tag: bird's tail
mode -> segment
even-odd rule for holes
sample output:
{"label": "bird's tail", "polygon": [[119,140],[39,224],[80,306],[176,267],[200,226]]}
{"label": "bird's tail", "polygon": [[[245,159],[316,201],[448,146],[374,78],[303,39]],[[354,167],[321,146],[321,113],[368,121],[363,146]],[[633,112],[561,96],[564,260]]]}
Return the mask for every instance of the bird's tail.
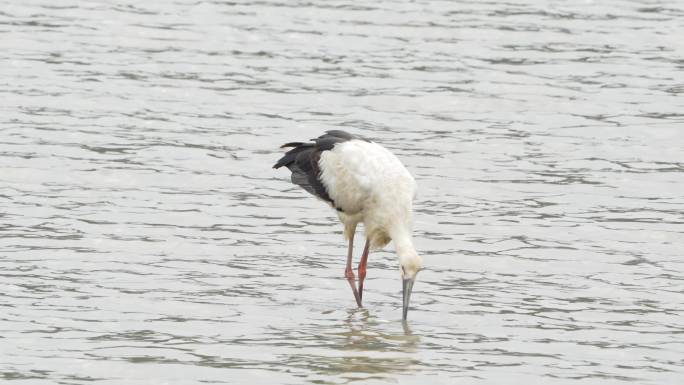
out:
{"label": "bird's tail", "polygon": [[283,166],[287,166],[294,162],[296,158],[299,153],[314,146],[314,143],[294,142],[284,144],[280,148],[294,147],[286,153],[282,158],[277,161],[273,168],[277,169]]}
{"label": "bird's tail", "polygon": [[295,142],[291,142],[284,144],[279,148],[296,147],[303,146],[307,144],[313,145],[311,144],[313,143]]}

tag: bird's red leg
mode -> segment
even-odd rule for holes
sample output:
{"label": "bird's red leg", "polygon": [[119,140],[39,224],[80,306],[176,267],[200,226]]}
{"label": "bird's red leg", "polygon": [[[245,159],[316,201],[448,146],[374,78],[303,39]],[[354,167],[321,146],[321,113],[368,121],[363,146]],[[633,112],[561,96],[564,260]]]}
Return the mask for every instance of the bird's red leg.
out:
{"label": "bird's red leg", "polygon": [[355,281],[355,277],[351,266],[352,258],[353,246],[354,232],[351,232],[350,236],[349,241],[348,253],[346,266],[345,271],[345,275],[352,289],[355,299],[357,303],[358,307],[362,307],[361,302],[361,298],[357,290]]}
{"label": "bird's red leg", "polygon": [[366,268],[369,251],[369,241],[367,238],[365,245],[364,250],[362,255],[358,266],[359,284],[358,290],[359,298],[359,302],[362,302],[363,286],[364,280],[366,276]]}

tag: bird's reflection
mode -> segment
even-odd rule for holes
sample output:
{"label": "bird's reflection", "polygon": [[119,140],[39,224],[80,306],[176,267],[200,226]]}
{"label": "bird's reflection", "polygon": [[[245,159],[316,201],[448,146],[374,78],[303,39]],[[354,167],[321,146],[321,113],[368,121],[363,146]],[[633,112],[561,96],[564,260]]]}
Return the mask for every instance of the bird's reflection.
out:
{"label": "bird's reflection", "polygon": [[420,337],[413,333],[407,322],[381,320],[364,308],[349,309],[345,315],[329,325],[324,322],[315,324],[301,325],[299,330],[308,330],[308,339],[320,342],[317,346],[323,346],[328,349],[288,355],[287,364],[294,366],[304,366],[320,375],[334,375],[356,380],[361,379],[382,378],[386,375],[394,376],[398,373],[410,373],[421,365],[416,353],[420,342]]}
{"label": "bird's reflection", "polygon": [[402,320],[402,326],[404,333],[405,336],[413,336],[413,333],[409,325],[407,320]]}
{"label": "bird's reflection", "polygon": [[401,331],[395,328],[398,323],[383,321],[374,316],[365,308],[348,310],[341,327],[340,335],[345,336],[345,346],[341,349],[350,350],[394,351],[407,352],[415,351],[420,341],[420,337],[413,334],[408,322],[404,320],[401,323]]}

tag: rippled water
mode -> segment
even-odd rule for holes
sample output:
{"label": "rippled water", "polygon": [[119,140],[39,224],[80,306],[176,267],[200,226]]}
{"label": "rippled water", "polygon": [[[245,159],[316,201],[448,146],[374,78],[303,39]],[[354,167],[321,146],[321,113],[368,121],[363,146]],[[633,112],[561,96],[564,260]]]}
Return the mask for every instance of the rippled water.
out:
{"label": "rippled water", "polygon": [[[684,376],[684,44],[684,3],[677,1],[486,2],[482,1],[173,1],[13,1],[0,6],[0,379],[9,383],[44,384],[357,383],[446,384],[462,383],[605,384],[612,383],[675,384]],[[289,183],[286,171],[271,169],[283,142],[314,137],[327,129],[343,129],[372,138],[396,152],[419,181],[415,236],[426,266],[418,277],[408,324],[400,323],[400,281],[392,248],[370,255],[364,310],[357,310],[344,276],[345,245],[334,212]]]}

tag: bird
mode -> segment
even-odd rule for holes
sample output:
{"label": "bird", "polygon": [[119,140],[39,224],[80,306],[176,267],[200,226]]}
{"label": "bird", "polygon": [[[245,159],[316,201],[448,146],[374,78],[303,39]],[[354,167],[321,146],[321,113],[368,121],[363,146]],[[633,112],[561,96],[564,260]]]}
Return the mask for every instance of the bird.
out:
{"label": "bird", "polygon": [[[333,208],[344,227],[343,235],[348,244],[346,265],[344,275],[351,287],[357,306],[361,309],[368,256],[370,251],[383,248],[392,240],[399,263],[399,270],[402,281],[402,320],[406,322],[410,299],[416,276],[422,265],[422,260],[415,249],[412,239],[412,207],[416,192],[416,182],[412,175],[394,154],[376,142],[341,130],[329,130],[322,135],[307,142],[289,142],[280,147],[289,149],[272,167],[278,169],[284,166],[291,171],[291,181]],[[355,277],[352,268],[352,258],[355,234],[358,223],[364,223],[365,245],[357,268],[358,278],[358,290],[355,284]]]}

